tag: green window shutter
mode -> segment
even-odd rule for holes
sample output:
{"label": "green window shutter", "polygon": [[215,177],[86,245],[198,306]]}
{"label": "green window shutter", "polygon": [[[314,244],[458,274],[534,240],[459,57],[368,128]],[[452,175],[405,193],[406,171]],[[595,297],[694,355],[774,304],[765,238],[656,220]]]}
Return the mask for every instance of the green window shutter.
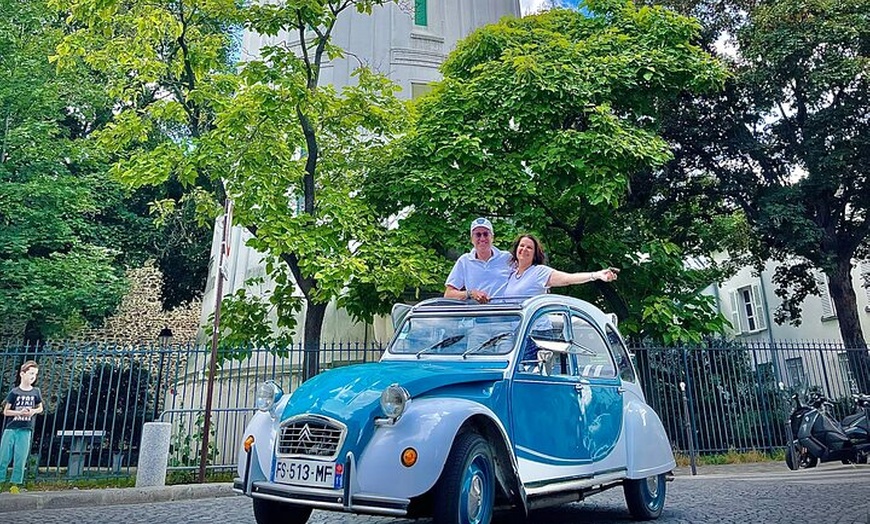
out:
{"label": "green window shutter", "polygon": [[415,24],[419,26],[427,26],[427,0],[415,0],[414,6],[414,10]]}

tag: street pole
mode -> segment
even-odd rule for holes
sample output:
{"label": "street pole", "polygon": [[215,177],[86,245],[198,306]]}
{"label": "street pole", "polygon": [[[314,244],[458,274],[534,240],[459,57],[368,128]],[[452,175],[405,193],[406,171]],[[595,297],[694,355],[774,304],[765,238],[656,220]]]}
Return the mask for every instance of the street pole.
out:
{"label": "street pole", "polygon": [[217,349],[219,334],[221,307],[223,292],[223,282],[225,278],[225,271],[224,264],[225,256],[229,254],[229,244],[230,228],[232,224],[232,203],[228,197],[225,202],[222,237],[218,259],[218,266],[216,276],[216,291],[214,316],[209,368],[207,380],[207,389],[203,435],[198,478],[198,483],[204,483],[205,479],[208,456],[208,451],[214,383],[214,376],[216,371]]}
{"label": "street pole", "polygon": [[690,463],[692,475],[697,475],[694,439],[692,432],[691,422],[689,418],[690,414],[688,406],[688,400],[686,392],[686,383],[681,381],[679,384],[680,389],[682,393],[682,399],[684,419],[684,426],[686,433],[690,456]]}

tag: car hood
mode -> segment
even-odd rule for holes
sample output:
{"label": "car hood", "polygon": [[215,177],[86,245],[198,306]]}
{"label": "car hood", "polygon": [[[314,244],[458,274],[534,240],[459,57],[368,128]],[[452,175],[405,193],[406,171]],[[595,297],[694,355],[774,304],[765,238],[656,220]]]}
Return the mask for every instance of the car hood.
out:
{"label": "car hood", "polygon": [[507,362],[460,362],[442,363],[413,361],[396,362],[382,362],[341,367],[320,374],[307,381],[294,391],[282,414],[282,419],[303,414],[316,414],[326,416],[348,424],[354,421],[364,424],[382,414],[379,404],[381,394],[385,388],[394,383],[404,387],[410,394],[412,399],[439,389],[472,382],[492,382],[502,379]]}

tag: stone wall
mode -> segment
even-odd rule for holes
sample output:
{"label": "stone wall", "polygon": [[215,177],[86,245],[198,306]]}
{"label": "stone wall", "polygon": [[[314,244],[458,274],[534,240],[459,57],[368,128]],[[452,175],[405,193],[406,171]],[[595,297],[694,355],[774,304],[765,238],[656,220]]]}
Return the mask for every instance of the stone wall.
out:
{"label": "stone wall", "polygon": [[111,341],[123,343],[156,342],[158,334],[165,327],[169,327],[173,335],[172,344],[185,344],[195,342],[201,310],[201,300],[195,300],[191,304],[168,311],[163,311],[160,300],[160,290],[163,274],[150,262],[143,267],[132,269],[127,272],[130,288],[115,314],[106,318],[102,327],[86,329],[68,338],[77,341]]}
{"label": "stone wall", "polygon": [[[171,311],[163,311],[160,300],[160,292],[162,277],[160,270],[151,262],[147,262],[144,266],[128,270],[126,274],[130,287],[128,292],[123,298],[116,313],[106,318],[100,327],[88,328],[62,338],[68,341],[77,342],[115,342],[125,344],[156,343],[158,334],[165,327],[169,327],[173,334],[172,344],[186,344],[195,342],[196,338],[202,305],[202,301],[198,299],[183,307],[179,307]],[[21,340],[25,326],[24,322],[7,324],[0,326],[0,342],[14,343]]]}

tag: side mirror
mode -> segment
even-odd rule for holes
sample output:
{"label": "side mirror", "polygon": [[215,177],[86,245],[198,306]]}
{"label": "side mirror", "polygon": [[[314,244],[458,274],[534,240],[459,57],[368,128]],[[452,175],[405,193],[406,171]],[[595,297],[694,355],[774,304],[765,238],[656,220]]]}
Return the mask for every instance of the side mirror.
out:
{"label": "side mirror", "polygon": [[412,306],[405,304],[397,303],[392,307],[391,314],[391,318],[393,329],[397,330],[399,326],[402,322],[410,310]]}

